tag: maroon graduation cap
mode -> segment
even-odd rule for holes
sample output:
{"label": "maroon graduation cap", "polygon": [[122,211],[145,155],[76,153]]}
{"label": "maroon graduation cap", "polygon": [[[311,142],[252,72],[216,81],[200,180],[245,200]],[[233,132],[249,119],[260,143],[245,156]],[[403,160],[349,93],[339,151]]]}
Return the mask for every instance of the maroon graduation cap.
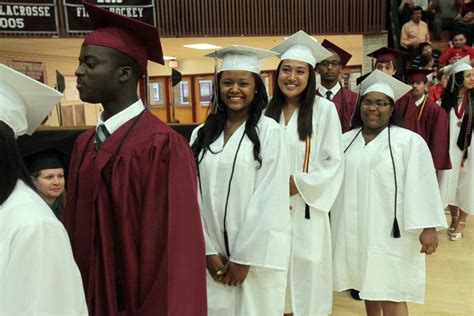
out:
{"label": "maroon graduation cap", "polygon": [[164,65],[163,55],[158,30],[153,26],[146,23],[117,14],[84,1],[82,3],[87,11],[94,27],[94,31],[87,35],[84,40],[83,45],[95,45],[109,47],[119,51],[127,55],[136,62],[143,74],[146,73],[147,63],[147,59]]}
{"label": "maroon graduation cap", "polygon": [[423,81],[425,84],[428,80],[427,79],[427,75],[433,72],[433,70],[425,69],[408,69],[405,74],[405,82],[408,84],[414,84],[412,83]]}
{"label": "maroon graduation cap", "polygon": [[326,39],[324,39],[321,45],[327,49],[335,53],[340,57],[341,61],[341,65],[343,66],[347,65],[348,61],[351,59],[352,55],[348,52]]}
{"label": "maroon graduation cap", "polygon": [[408,54],[404,52],[394,49],[386,47],[384,47],[379,49],[368,54],[367,56],[371,57],[376,59],[376,63],[388,63],[390,62],[395,63],[396,59],[404,56],[408,56]]}

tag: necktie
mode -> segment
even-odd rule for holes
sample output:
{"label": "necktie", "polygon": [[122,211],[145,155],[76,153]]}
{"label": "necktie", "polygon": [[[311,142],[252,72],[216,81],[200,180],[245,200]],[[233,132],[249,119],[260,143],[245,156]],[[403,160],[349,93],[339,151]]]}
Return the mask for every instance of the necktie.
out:
{"label": "necktie", "polygon": [[331,101],[332,93],[331,91],[327,91],[326,93],[326,97],[329,101],[330,99]]}
{"label": "necktie", "polygon": [[105,125],[104,124],[100,124],[97,128],[96,130],[95,141],[95,149],[97,150],[102,144],[110,134]]}

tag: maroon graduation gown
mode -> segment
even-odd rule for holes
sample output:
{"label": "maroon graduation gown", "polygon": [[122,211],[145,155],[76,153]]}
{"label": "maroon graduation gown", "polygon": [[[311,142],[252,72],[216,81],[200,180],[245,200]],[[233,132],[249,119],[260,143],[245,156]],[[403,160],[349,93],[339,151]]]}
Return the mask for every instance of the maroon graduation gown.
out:
{"label": "maroon graduation gown", "polygon": [[417,120],[418,110],[410,91],[404,95],[398,100],[396,101],[395,105],[397,110],[399,111],[403,118],[404,128],[408,129],[414,132],[418,132],[418,122]]}
{"label": "maroon graduation gown", "polygon": [[[357,100],[357,94],[346,88],[342,87],[333,97],[331,101],[335,104],[341,125],[343,134],[351,129],[350,124],[352,115],[355,111]],[[325,99],[325,96],[322,96],[318,89],[317,94]]]}
{"label": "maroon graduation gown", "polygon": [[417,107],[418,109],[418,128],[417,133],[423,137],[428,145],[432,156],[435,167],[438,170],[451,169],[451,165],[449,153],[449,140],[448,131],[449,125],[446,113],[442,108],[425,96],[426,102],[425,106],[422,109],[423,103]]}
{"label": "maroon graduation gown", "polygon": [[[112,316],[117,315],[207,315],[205,251],[203,235],[197,200],[195,165],[192,153],[185,139],[148,112],[144,112],[126,138],[113,160],[112,157],[124,135],[128,132],[135,119],[131,119],[106,139],[98,151],[94,149],[93,139],[95,130],[91,129],[80,135],[76,142],[72,156],[68,186],[68,198],[63,220],[70,237],[75,258],[82,275],[90,315]],[[85,148],[85,153],[82,164],[80,160]]]}

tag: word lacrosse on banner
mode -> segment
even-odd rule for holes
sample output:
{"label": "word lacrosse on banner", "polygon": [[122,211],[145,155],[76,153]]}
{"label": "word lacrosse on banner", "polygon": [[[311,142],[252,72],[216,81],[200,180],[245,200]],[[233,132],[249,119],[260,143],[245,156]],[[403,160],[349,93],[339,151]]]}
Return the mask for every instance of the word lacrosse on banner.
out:
{"label": "word lacrosse on banner", "polygon": [[46,34],[58,35],[58,22],[56,0],[12,0],[8,1],[0,1],[0,33],[23,33]]}
{"label": "word lacrosse on banner", "polygon": [[[154,26],[156,26],[155,0],[90,0],[89,2],[116,13],[131,18],[136,19]],[[66,26],[66,31],[69,33],[87,32],[92,30],[92,25],[88,18],[88,15],[84,7],[81,3],[81,0],[63,0],[63,3]]]}

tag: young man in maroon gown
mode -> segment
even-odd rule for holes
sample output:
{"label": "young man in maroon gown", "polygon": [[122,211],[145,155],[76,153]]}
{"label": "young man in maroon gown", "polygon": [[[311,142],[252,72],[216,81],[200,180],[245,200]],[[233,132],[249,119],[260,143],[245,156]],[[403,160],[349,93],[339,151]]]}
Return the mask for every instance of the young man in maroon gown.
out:
{"label": "young man in maroon gown", "polygon": [[185,139],[171,129],[145,109],[137,94],[137,84],[140,77],[146,73],[147,60],[163,63],[161,46],[157,30],[150,25],[118,15],[92,5],[83,3],[96,29],[84,39],[76,72],[78,89],[82,100],[91,103],[100,103],[104,106],[97,128],[88,130],[77,139],[71,160],[68,187],[68,198],[63,220],[70,237],[75,258],[82,275],[90,315],[207,315],[204,243],[197,199],[195,165],[193,155]]}
{"label": "young man in maroon gown", "polygon": [[328,99],[334,103],[336,107],[340,121],[343,133],[350,130],[350,123],[351,117],[355,109],[357,100],[357,94],[342,86],[340,82],[340,77],[342,69],[348,62],[352,56],[351,54],[326,39],[320,44],[334,54],[325,60],[316,64],[316,71],[321,75],[321,85],[317,90],[317,94],[320,96]]}
{"label": "young man in maroon gown", "polygon": [[449,153],[448,121],[446,113],[442,108],[428,98],[425,94],[425,85],[427,82],[427,75],[433,71],[430,70],[416,69],[412,69],[407,71],[405,78],[405,82],[413,87],[411,93],[417,107],[417,113],[418,128],[417,133],[423,137],[428,145],[432,156],[435,167],[438,170],[451,169],[451,165]]}
{"label": "young man in maroon gown", "polygon": [[[397,58],[403,57],[409,55],[404,52],[390,48],[384,47],[368,54],[367,56],[375,58],[375,62],[374,69],[377,69],[391,76],[395,76],[396,72],[397,72],[396,63]],[[408,129],[412,131],[417,132],[418,128],[418,124],[417,117],[418,112],[413,99],[411,93],[407,93],[396,102],[396,108],[402,115],[404,123],[404,128]]]}

